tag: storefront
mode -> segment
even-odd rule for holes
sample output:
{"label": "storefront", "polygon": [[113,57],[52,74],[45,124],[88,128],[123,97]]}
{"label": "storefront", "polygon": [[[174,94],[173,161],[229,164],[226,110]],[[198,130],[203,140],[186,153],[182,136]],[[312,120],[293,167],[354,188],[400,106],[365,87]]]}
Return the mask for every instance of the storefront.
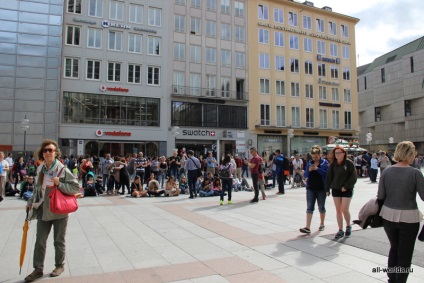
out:
{"label": "storefront", "polygon": [[[318,145],[322,146],[327,144],[327,137],[313,136],[295,136],[290,139],[290,144],[288,144],[288,139],[286,135],[258,135],[258,152],[263,156],[268,156],[277,149],[280,149],[286,156],[289,150],[291,155],[298,153],[303,154],[308,153],[313,145]],[[287,148],[290,147],[290,150]]]}

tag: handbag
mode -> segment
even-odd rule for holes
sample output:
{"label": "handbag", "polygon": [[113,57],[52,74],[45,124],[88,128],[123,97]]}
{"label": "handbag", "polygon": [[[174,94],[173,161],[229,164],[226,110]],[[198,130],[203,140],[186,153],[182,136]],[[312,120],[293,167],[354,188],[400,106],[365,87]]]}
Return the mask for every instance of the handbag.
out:
{"label": "handbag", "polygon": [[192,161],[197,169],[197,177],[199,177],[203,175],[202,172],[201,168],[197,166],[197,165],[192,158],[188,158],[191,160],[192,160]]}
{"label": "handbag", "polygon": [[[50,211],[56,214],[67,214],[73,212],[75,212],[78,208],[78,204],[75,195],[68,195],[63,193],[59,190],[57,186],[54,186],[51,190],[49,194],[50,202]],[[65,168],[62,168],[59,173],[58,177],[62,171]]]}
{"label": "handbag", "polygon": [[27,175],[27,171],[25,169],[21,169],[23,170],[20,170],[20,175],[24,176]]}

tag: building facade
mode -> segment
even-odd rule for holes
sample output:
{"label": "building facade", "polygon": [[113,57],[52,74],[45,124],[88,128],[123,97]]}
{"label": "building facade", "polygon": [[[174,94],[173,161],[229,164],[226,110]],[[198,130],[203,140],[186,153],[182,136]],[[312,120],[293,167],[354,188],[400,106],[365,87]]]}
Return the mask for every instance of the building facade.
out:
{"label": "building facade", "polygon": [[366,134],[371,133],[372,139],[367,145],[372,151],[385,150],[394,150],[397,143],[406,140],[414,142],[419,153],[424,152],[424,122],[422,112],[424,108],[424,37],[420,38],[377,58],[372,63],[358,67],[358,80],[359,116],[361,128],[360,138],[361,144],[367,144]]}
{"label": "building facade", "polygon": [[[328,137],[333,136],[349,139],[354,138],[359,130],[357,105],[356,74],[355,25],[360,20],[333,12],[330,7],[317,8],[309,1],[302,3],[283,0],[270,0],[266,1],[248,1],[249,56],[249,127],[251,143],[257,146],[259,151],[266,155],[279,148],[286,154],[307,153],[312,145],[326,145]],[[288,138],[288,129],[293,129],[293,138]]]}

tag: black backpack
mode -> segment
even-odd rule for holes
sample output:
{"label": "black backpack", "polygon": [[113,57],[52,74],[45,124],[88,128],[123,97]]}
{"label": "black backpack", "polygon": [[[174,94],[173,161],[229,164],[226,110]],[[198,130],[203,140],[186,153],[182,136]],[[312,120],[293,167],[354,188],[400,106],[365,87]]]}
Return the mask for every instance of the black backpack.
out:
{"label": "black backpack", "polygon": [[230,178],[231,173],[230,170],[231,164],[228,164],[227,166],[223,168],[218,171],[218,176],[221,178]]}
{"label": "black backpack", "polygon": [[264,168],[265,170],[264,165],[262,161],[259,165],[258,169],[258,173],[261,174],[265,173],[264,172]]}

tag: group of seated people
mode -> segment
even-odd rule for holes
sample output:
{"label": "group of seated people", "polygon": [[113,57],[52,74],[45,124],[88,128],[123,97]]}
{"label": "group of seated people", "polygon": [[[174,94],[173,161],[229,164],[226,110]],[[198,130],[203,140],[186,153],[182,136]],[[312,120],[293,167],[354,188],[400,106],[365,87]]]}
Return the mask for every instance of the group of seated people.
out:
{"label": "group of seated people", "polygon": [[34,176],[30,176],[27,175],[23,176],[23,180],[20,184],[19,189],[14,189],[10,183],[10,182],[6,183],[5,190],[5,196],[14,196],[19,195],[19,198],[26,200],[27,200],[32,197],[34,189]]}

